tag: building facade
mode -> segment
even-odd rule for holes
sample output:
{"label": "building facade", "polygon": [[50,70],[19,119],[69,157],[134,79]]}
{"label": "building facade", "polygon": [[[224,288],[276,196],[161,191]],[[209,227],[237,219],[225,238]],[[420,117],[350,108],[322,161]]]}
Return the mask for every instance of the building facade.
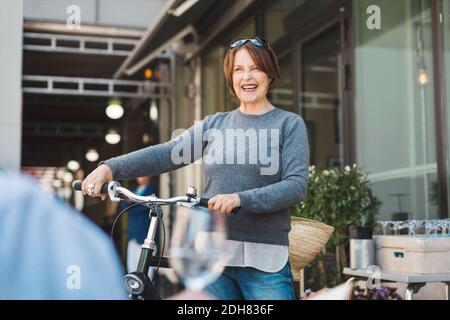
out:
{"label": "building facade", "polygon": [[[275,106],[300,114],[304,119],[308,129],[311,152],[310,164],[322,169],[357,164],[365,170],[376,194],[383,203],[379,220],[448,218],[448,117],[447,78],[449,63],[450,1],[430,0],[355,0],[351,1],[305,0],[270,0],[256,2],[230,22],[191,58],[177,64],[177,82],[182,82],[185,88],[177,89],[177,125],[188,126],[187,117],[178,110],[195,110],[195,100],[201,111],[191,113],[196,120],[219,111],[228,111],[238,107],[238,102],[231,97],[226,87],[222,69],[223,60],[230,43],[234,38],[260,35],[267,39],[279,57],[282,77],[279,86],[270,93],[270,99]],[[196,79],[198,87],[193,97],[187,98],[187,89]],[[176,184],[186,185],[181,175]]]}

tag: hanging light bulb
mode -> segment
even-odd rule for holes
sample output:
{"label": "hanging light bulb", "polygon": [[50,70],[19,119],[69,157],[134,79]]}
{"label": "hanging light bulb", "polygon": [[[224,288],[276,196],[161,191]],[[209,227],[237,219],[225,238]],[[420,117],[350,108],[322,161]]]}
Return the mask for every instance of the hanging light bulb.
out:
{"label": "hanging light bulb", "polygon": [[149,111],[149,116],[152,121],[157,121],[158,119],[158,108],[155,99],[152,99]]}
{"label": "hanging light bulb", "polygon": [[75,171],[79,169],[80,167],[80,166],[79,162],[78,162],[74,160],[70,160],[67,164],[68,169],[74,172]]}
{"label": "hanging light bulb", "polygon": [[99,159],[99,155],[96,149],[94,148],[90,148],[92,149],[88,149],[85,156],[88,161],[93,162],[97,161]]}
{"label": "hanging light bulb", "polygon": [[426,67],[424,67],[422,66],[419,70],[418,81],[421,86],[425,86],[428,85],[430,80],[429,77]]}
{"label": "hanging light bulb", "polygon": [[124,110],[121,104],[121,103],[120,99],[114,99],[110,100],[108,105],[106,109],[106,113],[109,118],[114,119],[118,119],[122,117],[124,113]]}
{"label": "hanging light bulb", "polygon": [[110,129],[106,135],[105,134],[105,139],[107,143],[112,144],[116,144],[120,142],[121,140],[121,135],[114,129]]}

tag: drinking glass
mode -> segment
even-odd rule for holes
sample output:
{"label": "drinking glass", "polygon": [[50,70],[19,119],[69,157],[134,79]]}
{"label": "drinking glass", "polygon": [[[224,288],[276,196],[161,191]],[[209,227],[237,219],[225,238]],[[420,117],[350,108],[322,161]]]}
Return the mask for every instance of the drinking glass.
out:
{"label": "drinking glass", "polygon": [[187,288],[194,291],[200,291],[219,277],[223,270],[227,257],[225,249],[226,237],[226,233],[225,220],[224,216],[213,214],[206,209],[201,207],[180,207],[177,211],[172,234],[170,259],[173,269]]}

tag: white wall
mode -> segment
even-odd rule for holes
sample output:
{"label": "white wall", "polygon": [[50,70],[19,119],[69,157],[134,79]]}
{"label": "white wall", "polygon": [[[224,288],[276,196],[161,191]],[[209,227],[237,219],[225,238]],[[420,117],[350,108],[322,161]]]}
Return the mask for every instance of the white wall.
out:
{"label": "white wall", "polygon": [[15,171],[20,171],[21,151],[21,135],[22,101],[21,87],[22,59],[22,36],[23,20],[22,16],[23,8],[23,4],[21,0],[4,0],[1,2],[0,17],[0,123],[0,167]]}

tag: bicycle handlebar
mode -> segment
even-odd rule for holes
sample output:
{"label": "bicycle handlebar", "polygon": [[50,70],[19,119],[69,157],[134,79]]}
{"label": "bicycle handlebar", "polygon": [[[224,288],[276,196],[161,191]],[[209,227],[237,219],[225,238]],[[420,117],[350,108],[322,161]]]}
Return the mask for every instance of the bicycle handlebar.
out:
{"label": "bicycle handlebar", "polygon": [[[101,193],[108,194],[112,201],[118,201],[123,200],[117,196],[124,195],[126,198],[135,202],[144,203],[151,203],[159,205],[167,205],[178,204],[182,205],[184,204],[197,205],[208,208],[208,201],[211,199],[205,198],[197,197],[195,188],[190,187],[186,196],[181,196],[165,199],[159,198],[153,195],[149,196],[140,196],[135,194],[129,190],[123,187],[116,181],[110,181],[112,182],[103,184],[101,189]],[[82,181],[73,181],[73,189],[76,191],[81,191]],[[235,214],[240,208],[236,208],[231,211]]]}

